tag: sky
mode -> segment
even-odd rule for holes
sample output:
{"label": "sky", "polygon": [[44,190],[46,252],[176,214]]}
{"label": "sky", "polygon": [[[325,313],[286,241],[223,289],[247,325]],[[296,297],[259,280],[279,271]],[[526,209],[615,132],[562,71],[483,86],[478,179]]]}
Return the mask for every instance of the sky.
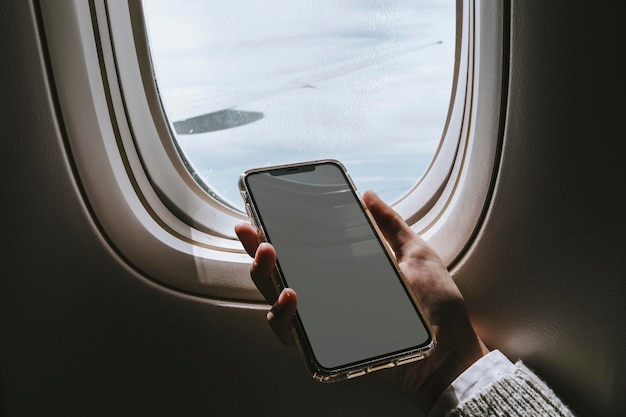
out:
{"label": "sky", "polygon": [[226,203],[242,209],[236,182],[241,172],[251,168],[321,158],[334,158],[343,161],[360,191],[372,188],[390,203],[399,198],[415,184],[430,162],[441,138],[449,105],[454,61],[455,1],[369,1],[357,0],[335,1],[256,0],[236,1],[197,1],[148,0],[144,2],[154,69],[163,104],[171,124],[194,117],[226,110],[235,116],[249,112],[263,115],[253,122],[226,129],[175,135],[185,156],[206,184]]}

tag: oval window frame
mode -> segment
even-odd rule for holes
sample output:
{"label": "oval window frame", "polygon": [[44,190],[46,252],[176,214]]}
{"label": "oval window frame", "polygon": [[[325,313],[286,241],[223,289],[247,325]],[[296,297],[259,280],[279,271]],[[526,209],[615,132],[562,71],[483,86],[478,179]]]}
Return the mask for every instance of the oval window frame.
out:
{"label": "oval window frame", "polygon": [[[141,2],[95,0],[88,3],[77,0],[56,3],[41,2],[40,7],[49,54],[53,80],[64,126],[67,145],[88,205],[105,238],[124,259],[147,276],[171,288],[212,298],[261,302],[262,298],[248,277],[249,258],[231,232],[235,224],[246,220],[244,215],[214,198],[190,172],[181,158],[161,106],[151,66]],[[411,191],[394,204],[395,209],[435,248],[451,269],[462,257],[476,235],[489,202],[497,170],[503,134],[508,70],[508,16],[506,4],[458,0],[457,5],[457,36],[455,78],[449,113],[439,148],[428,169]]]}

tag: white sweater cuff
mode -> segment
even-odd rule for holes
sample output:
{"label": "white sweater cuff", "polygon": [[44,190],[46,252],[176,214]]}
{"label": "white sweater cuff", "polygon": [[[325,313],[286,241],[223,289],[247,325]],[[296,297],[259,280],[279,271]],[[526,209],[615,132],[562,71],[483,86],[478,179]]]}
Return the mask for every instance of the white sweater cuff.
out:
{"label": "white sweater cuff", "polygon": [[442,416],[462,404],[469,399],[473,397],[485,387],[500,379],[505,376],[513,375],[516,369],[515,365],[504,355],[499,350],[493,350],[470,366],[470,367],[454,380],[452,384],[443,392],[429,412],[428,417]]}

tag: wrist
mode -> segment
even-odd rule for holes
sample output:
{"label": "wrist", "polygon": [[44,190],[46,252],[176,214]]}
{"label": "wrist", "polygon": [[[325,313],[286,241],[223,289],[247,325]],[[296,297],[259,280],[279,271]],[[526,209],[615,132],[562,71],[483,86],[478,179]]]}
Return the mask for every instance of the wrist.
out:
{"label": "wrist", "polygon": [[475,335],[468,343],[461,345],[449,355],[443,363],[433,372],[429,376],[414,395],[413,400],[423,413],[427,415],[437,400],[446,389],[462,374],[472,365],[488,353],[489,351],[481,340]]}

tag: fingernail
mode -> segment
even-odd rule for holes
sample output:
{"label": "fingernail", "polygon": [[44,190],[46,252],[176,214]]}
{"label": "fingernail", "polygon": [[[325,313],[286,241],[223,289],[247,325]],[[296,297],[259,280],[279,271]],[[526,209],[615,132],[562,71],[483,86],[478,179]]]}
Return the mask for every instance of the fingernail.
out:
{"label": "fingernail", "polygon": [[[284,297],[291,300],[296,300],[296,295],[293,290],[286,289],[282,291],[281,295],[284,294],[283,298]],[[285,302],[288,300],[284,299],[282,300]]]}

